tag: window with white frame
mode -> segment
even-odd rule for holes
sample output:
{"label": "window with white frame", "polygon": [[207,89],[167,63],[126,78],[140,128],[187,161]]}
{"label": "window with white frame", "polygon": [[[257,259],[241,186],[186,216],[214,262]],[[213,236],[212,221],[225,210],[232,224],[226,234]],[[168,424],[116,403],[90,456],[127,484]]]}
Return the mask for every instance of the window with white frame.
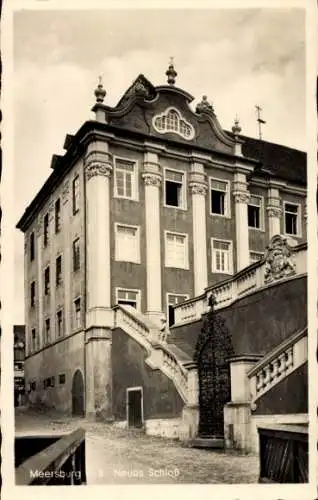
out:
{"label": "window with white frame", "polygon": [[35,281],[32,281],[30,285],[30,306],[31,308],[35,306]]}
{"label": "window with white frame", "polygon": [[140,243],[139,228],[136,226],[125,225],[117,223],[115,223],[115,259],[118,261],[125,261],[129,262],[140,263]]}
{"label": "window with white frame", "polygon": [[230,182],[217,179],[210,178],[210,213],[214,215],[219,215],[227,217],[231,216],[230,215]]}
{"label": "window with white frame", "polygon": [[49,295],[50,293],[50,268],[48,265],[45,269],[44,274],[44,293],[45,295]]}
{"label": "window with white frame", "polygon": [[250,251],[250,264],[260,261],[263,257],[264,254],[261,252],[254,251]]}
{"label": "window with white frame", "polygon": [[120,305],[128,305],[134,307],[135,309],[140,310],[140,291],[138,290],[117,288],[116,291],[116,303]]}
{"label": "window with white frame", "polygon": [[118,158],[115,158],[115,164],[114,187],[116,197],[137,200],[137,180],[136,163],[135,161]]}
{"label": "window with white frame", "polygon": [[46,344],[50,343],[51,339],[51,329],[50,318],[48,318],[45,320],[44,329],[44,344]]}
{"label": "window with white frame", "polygon": [[62,284],[62,257],[61,255],[56,258],[56,287],[57,287]]}
{"label": "window with white frame", "polygon": [[176,233],[165,231],[165,266],[177,268],[188,269],[189,265],[188,252],[188,238],[186,234]]}
{"label": "window with white frame", "polygon": [[168,325],[171,326],[173,325],[175,320],[174,313],[174,306],[175,306],[189,299],[189,295],[183,294],[174,294],[168,293],[167,296],[167,311]]}
{"label": "window with white frame", "polygon": [[263,229],[264,224],[263,219],[263,198],[260,196],[255,195],[251,195],[249,200],[248,207],[248,226],[249,228],[258,229]]}
{"label": "window with white frame", "polygon": [[30,236],[30,261],[33,261],[35,257],[35,235],[33,231]]}
{"label": "window with white frame", "polygon": [[74,329],[78,329],[81,328],[81,300],[82,299],[78,298],[74,301],[73,323]]}
{"label": "window with white frame", "polygon": [[227,240],[220,240],[212,238],[212,272],[218,273],[231,274],[233,273],[233,265],[232,246],[232,242]]}
{"label": "window with white frame", "polygon": [[58,310],[56,316],[56,323],[57,337],[59,337],[63,336],[64,331],[63,322],[63,312],[62,310]]}
{"label": "window with white frame", "polygon": [[36,329],[34,328],[32,328],[31,333],[31,350],[33,351],[37,350],[38,346],[38,338],[36,333]]}
{"label": "window with white frame", "polygon": [[300,209],[300,205],[292,203],[284,202],[284,224],[285,234],[295,236],[301,236],[301,226]]}
{"label": "window with white frame", "polygon": [[72,199],[73,211],[73,215],[74,215],[79,211],[80,205],[80,182],[78,174],[73,180],[72,185]]}
{"label": "window with white frame", "polygon": [[180,171],[165,169],[164,178],[164,187],[165,205],[171,207],[181,208],[185,209],[186,207],[185,172]]}

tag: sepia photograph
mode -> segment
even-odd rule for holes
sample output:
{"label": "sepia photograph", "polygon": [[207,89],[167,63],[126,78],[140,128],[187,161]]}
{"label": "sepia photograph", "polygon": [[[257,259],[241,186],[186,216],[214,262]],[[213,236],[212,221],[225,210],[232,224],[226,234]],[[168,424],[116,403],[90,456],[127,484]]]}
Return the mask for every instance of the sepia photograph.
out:
{"label": "sepia photograph", "polygon": [[309,483],[309,442],[307,273],[308,233],[306,86],[306,8],[172,9],[15,9],[12,18],[13,54],[14,250],[14,316],[13,320],[14,406],[14,464],[16,485],[98,485],[179,484],[224,485]]}

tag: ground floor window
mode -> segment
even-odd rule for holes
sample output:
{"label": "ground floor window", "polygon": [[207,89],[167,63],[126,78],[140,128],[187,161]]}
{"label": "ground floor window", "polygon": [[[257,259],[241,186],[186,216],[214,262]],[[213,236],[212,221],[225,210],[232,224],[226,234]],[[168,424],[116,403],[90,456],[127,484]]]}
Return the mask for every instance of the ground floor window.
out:
{"label": "ground floor window", "polygon": [[167,317],[169,326],[173,325],[175,320],[174,313],[174,306],[175,306],[183,302],[188,299],[189,299],[189,295],[185,294],[176,294],[168,293],[167,296]]}
{"label": "ground floor window", "polygon": [[138,310],[140,310],[140,298],[141,294],[139,290],[129,289],[116,288],[116,303],[120,305],[128,305],[133,307]]}

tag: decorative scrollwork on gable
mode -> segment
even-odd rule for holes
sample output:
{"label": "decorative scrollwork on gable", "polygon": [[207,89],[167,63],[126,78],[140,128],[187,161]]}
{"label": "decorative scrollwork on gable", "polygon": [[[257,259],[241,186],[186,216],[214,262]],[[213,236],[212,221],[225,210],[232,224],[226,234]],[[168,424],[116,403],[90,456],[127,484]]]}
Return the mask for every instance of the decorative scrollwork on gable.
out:
{"label": "decorative scrollwork on gable", "polygon": [[195,137],[195,132],[194,128],[181,114],[176,108],[169,107],[162,113],[153,117],[152,124],[155,130],[160,133],[175,133],[187,140],[191,140]]}

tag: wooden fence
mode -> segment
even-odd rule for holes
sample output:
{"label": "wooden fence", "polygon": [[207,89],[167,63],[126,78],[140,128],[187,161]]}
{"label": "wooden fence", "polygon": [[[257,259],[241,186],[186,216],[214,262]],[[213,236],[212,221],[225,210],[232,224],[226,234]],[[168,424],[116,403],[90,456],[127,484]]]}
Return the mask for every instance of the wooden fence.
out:
{"label": "wooden fence", "polygon": [[15,442],[15,476],[17,485],[77,485],[86,484],[85,451],[85,430],[80,428],[69,434],[61,436],[26,436],[16,437]]}
{"label": "wooden fence", "polygon": [[300,425],[284,425],[280,426],[274,426],[263,428],[258,428],[260,444],[260,475],[259,482],[264,483],[304,483],[308,482],[308,427]]}

